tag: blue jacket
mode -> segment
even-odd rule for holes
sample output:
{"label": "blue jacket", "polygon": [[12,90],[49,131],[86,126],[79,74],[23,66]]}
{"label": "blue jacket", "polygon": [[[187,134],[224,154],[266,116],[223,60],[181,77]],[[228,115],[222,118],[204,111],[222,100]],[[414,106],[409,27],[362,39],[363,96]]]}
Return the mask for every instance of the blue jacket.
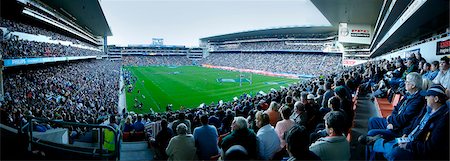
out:
{"label": "blue jacket", "polygon": [[[407,143],[406,148],[412,151],[415,159],[436,160],[449,160],[449,154],[448,156],[449,146],[449,121],[448,106],[443,104],[442,111],[432,115],[427,122],[424,127],[418,134],[414,141]],[[412,131],[419,125],[427,110],[425,107],[420,116],[413,123],[411,127],[407,128],[408,134]]]}
{"label": "blue jacket", "polygon": [[420,91],[412,95],[405,95],[404,97],[395,107],[387,121],[394,126],[394,131],[398,132],[402,132],[404,128],[409,126],[414,119],[418,117],[421,111],[425,105],[425,101],[424,97],[420,95]]}

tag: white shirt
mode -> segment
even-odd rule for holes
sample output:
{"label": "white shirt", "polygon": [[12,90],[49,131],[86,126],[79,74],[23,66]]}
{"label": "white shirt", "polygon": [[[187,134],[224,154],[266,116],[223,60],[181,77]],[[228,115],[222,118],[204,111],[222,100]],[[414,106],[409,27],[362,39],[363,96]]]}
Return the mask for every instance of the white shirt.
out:
{"label": "white shirt", "polygon": [[259,129],[257,133],[257,135],[259,142],[259,154],[262,160],[271,160],[275,154],[277,152],[281,149],[280,146],[280,141],[277,134],[274,129],[270,124],[267,124]]}
{"label": "white shirt", "polygon": [[440,84],[447,89],[450,89],[450,75],[449,73],[450,69],[449,69],[445,72],[444,72],[441,70],[438,74],[433,81],[434,84]]}

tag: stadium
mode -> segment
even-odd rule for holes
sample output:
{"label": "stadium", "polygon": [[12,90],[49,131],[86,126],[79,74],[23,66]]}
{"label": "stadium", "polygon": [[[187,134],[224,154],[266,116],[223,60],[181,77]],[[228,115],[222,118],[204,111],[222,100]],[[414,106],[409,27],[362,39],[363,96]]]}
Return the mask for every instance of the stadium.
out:
{"label": "stadium", "polygon": [[306,0],[331,24],[327,26],[289,26],[247,30],[198,37],[197,45],[166,45],[164,37],[151,38],[151,43],[137,44],[129,42],[125,45],[111,43],[115,30],[100,0],[73,1],[68,0],[1,0],[0,20],[0,98],[1,160],[269,160],[449,160],[449,130],[448,109],[450,105],[450,53],[449,0],[443,0]]}

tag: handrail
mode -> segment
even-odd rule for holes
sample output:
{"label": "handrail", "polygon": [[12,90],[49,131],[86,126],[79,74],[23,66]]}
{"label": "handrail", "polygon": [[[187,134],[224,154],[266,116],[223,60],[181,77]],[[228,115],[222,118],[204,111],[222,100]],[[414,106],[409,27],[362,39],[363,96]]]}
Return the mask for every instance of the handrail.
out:
{"label": "handrail", "polygon": [[[69,122],[54,120],[50,120],[46,118],[35,117],[29,116],[24,116],[28,121],[28,123],[24,125],[21,129],[28,127],[29,139],[29,144],[31,148],[32,143],[36,143],[50,147],[72,152],[83,154],[87,154],[85,151],[69,149],[70,148],[64,148],[64,146],[71,146],[73,145],[68,145],[56,143],[51,142],[51,145],[49,141],[41,141],[38,143],[33,137],[33,128],[32,123],[33,121],[49,123],[58,127],[71,126],[78,126],[90,128],[90,129],[97,128],[99,129],[99,133],[96,135],[99,139],[99,150],[94,150],[90,153],[92,156],[105,157],[115,156],[116,160],[120,160],[120,134],[119,130],[116,130],[112,127],[108,125],[90,124],[79,123],[73,122]],[[104,139],[103,132],[105,128],[113,132],[114,134],[114,138],[115,150],[111,154],[106,149],[106,155],[103,146]]]}

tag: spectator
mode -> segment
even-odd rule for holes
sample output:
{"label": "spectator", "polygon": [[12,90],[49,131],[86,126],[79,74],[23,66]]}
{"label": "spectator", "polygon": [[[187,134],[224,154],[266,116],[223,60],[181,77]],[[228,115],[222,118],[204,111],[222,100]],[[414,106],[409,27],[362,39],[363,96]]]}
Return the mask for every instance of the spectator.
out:
{"label": "spectator", "polygon": [[280,114],[278,110],[279,108],[279,104],[277,102],[273,101],[272,101],[269,107],[269,109],[265,112],[269,115],[270,123],[271,126],[276,127],[277,122],[281,119],[281,118]]}
{"label": "spectator", "polygon": [[137,117],[137,119],[135,123],[133,124],[133,128],[135,131],[136,132],[143,132],[144,130],[144,124],[142,122],[142,114],[139,114]]}
{"label": "spectator", "polygon": [[177,135],[171,139],[166,149],[166,154],[167,154],[169,158],[168,160],[196,160],[197,156],[196,155],[196,150],[194,137],[190,134],[188,132],[188,127],[183,123],[179,123],[176,128],[177,132],[178,135]]}
{"label": "spectator", "polygon": [[344,135],[345,129],[345,117],[341,112],[333,111],[326,114],[324,118],[325,122],[325,125],[328,135],[329,136],[321,138],[310,146],[309,150],[313,152],[323,160],[350,160],[350,147],[349,143]]}
{"label": "spectator", "polygon": [[233,145],[225,152],[224,159],[225,161],[230,160],[248,160],[250,159],[247,151],[243,146],[239,145]]}
{"label": "spectator", "polygon": [[[172,129],[174,131],[176,131],[175,127],[176,128],[177,128],[178,124],[183,123],[188,127],[187,133],[191,133],[191,121],[187,119],[186,118],[185,112],[180,112],[178,115],[178,119],[174,121],[173,120]],[[174,134],[177,135],[177,133]]]}
{"label": "spectator", "polygon": [[419,117],[418,117],[413,121],[412,126],[408,127],[402,137],[404,139],[409,139],[405,142],[400,142],[396,139],[392,140],[388,140],[381,138],[374,138],[373,152],[382,152],[388,160],[413,160],[420,159],[443,160],[448,160],[449,158],[448,154],[449,146],[448,144],[449,140],[449,121],[448,108],[445,102],[449,99],[444,92],[445,88],[440,85],[433,85],[426,93],[427,107],[423,109]]}
{"label": "spectator", "polygon": [[124,127],[123,132],[130,132],[134,130],[132,122],[132,117],[130,116],[129,115],[126,119],[126,121]]}
{"label": "spectator", "polygon": [[162,120],[161,121],[161,131],[157,134],[155,139],[156,143],[156,155],[158,160],[166,160],[168,157],[166,153],[165,154],[165,149],[166,149],[169,143],[169,142],[173,136],[173,132],[172,132],[171,128],[168,128],[168,121],[164,119]]}
{"label": "spectator", "polygon": [[261,111],[256,112],[256,124],[259,128],[258,133],[257,131],[257,136],[259,140],[259,154],[261,159],[266,160],[272,160],[275,154],[276,153],[281,150],[280,145],[280,141],[277,134],[274,129],[270,124],[269,116],[268,114]]}
{"label": "spectator", "polygon": [[283,150],[285,148],[286,142],[284,138],[285,138],[285,132],[295,125],[295,122],[291,119],[289,118],[292,112],[292,111],[288,106],[284,105],[283,107],[282,105],[281,111],[283,120],[282,120],[276,123],[278,124],[276,125],[275,130],[280,140],[280,146]]}
{"label": "spectator", "polygon": [[224,138],[221,144],[222,151],[225,152],[232,146],[235,145],[240,145],[244,147],[247,151],[250,159],[257,159],[258,157],[258,140],[256,135],[252,130],[248,129],[248,124],[246,119],[242,117],[235,117],[233,121],[231,126],[232,128],[232,132]]}
{"label": "spectator", "polygon": [[445,56],[440,59],[440,71],[438,75],[437,75],[433,81],[434,84],[440,84],[446,88],[448,91],[450,88],[450,78],[449,69],[450,67],[449,62],[449,58]]}
{"label": "spectator", "polygon": [[210,125],[208,125],[208,116],[203,114],[200,118],[202,125],[202,126],[195,128],[193,133],[197,149],[197,153],[200,160],[210,160],[211,157],[216,155],[219,154],[218,147],[217,142],[218,144],[218,135],[217,130],[214,126]]}
{"label": "spectator", "polygon": [[368,128],[369,132],[368,133],[369,136],[374,136],[379,134],[383,136],[384,138],[389,139],[400,136],[403,132],[404,128],[408,127],[411,123],[419,114],[423,107],[425,103],[424,97],[420,95],[420,91],[422,87],[422,81],[421,77],[418,73],[414,72],[409,74],[406,78],[406,86],[407,93],[394,109],[391,114],[386,118],[380,118],[376,117],[370,118]]}
{"label": "spectator", "polygon": [[296,125],[286,131],[286,149],[290,157],[287,161],[304,160],[320,160],[320,159],[316,154],[309,150],[308,146],[309,148],[308,132],[304,126],[300,126]]}

